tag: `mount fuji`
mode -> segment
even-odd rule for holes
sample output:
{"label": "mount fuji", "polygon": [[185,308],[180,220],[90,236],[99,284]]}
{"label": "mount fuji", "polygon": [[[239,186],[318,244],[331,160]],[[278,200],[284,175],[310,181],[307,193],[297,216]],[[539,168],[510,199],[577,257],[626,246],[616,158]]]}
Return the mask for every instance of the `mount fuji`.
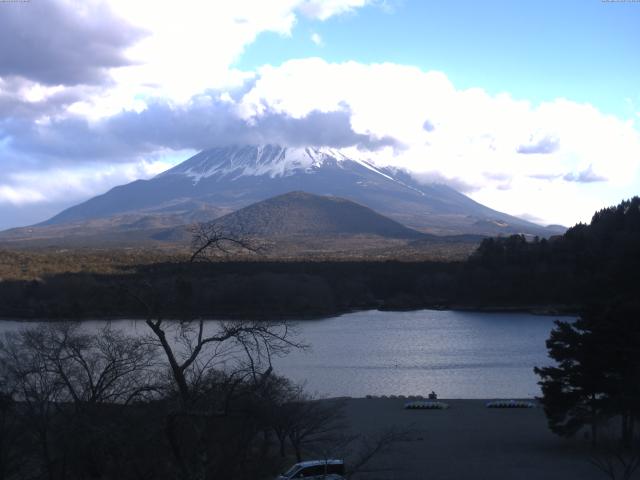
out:
{"label": "mount fuji", "polygon": [[441,235],[471,234],[488,235],[520,233],[547,236],[564,232],[562,227],[545,227],[489,208],[443,184],[420,184],[407,171],[389,167],[379,167],[369,161],[352,157],[337,149],[312,147],[294,148],[276,145],[219,147],[203,151],[149,180],[139,180],[120,186],[64,211],[35,227],[44,227],[48,230],[64,230],[67,225],[97,224],[166,227],[213,219],[268,198],[294,191],[303,191],[311,194],[340,197],[356,202],[411,228],[426,233]]}

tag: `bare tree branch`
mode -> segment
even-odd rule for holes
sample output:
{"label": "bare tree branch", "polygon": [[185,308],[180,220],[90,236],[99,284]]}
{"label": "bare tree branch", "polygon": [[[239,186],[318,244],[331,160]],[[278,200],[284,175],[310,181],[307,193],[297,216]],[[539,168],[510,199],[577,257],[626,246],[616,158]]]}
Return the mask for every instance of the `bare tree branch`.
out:
{"label": "bare tree branch", "polygon": [[214,222],[196,224],[192,229],[192,253],[190,261],[192,262],[209,259],[217,254],[223,254],[227,255],[240,252],[257,254],[262,252],[263,248],[259,243],[248,234],[240,232],[233,232],[218,223]]}

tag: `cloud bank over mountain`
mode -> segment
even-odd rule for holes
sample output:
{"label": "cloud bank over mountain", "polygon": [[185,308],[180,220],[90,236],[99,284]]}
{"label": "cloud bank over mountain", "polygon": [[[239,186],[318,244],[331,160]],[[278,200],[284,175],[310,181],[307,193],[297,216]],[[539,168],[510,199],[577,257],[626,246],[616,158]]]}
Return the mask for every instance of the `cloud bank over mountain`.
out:
{"label": "cloud bank over mountain", "polygon": [[[564,99],[535,103],[503,93],[492,94],[481,88],[458,88],[445,73],[404,64],[300,58],[246,72],[236,67],[237,59],[263,33],[289,37],[299,21],[325,22],[383,6],[384,2],[359,0],[250,2],[194,2],[189,9],[176,2],[44,0],[25,4],[3,4],[0,25],[0,215],[20,206],[49,211],[46,204],[72,203],[134,178],[152,176],[199,150],[218,145],[277,143],[290,146],[311,145],[358,149],[379,164],[406,167],[420,180],[446,183],[493,207],[510,208],[509,213],[534,215],[549,222],[572,223],[576,205],[565,204],[572,197],[588,213],[601,206],[600,193],[627,190],[637,181],[640,164],[640,135],[636,120],[607,115],[592,105]],[[0,223],[0,229],[20,222],[14,219]]]}

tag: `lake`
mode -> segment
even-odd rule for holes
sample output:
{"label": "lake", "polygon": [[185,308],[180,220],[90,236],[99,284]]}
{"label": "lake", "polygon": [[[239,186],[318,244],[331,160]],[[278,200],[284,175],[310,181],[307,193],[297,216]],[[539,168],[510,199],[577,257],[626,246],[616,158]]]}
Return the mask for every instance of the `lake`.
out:
{"label": "lake", "polygon": [[[540,392],[532,367],[550,364],[545,345],[555,318],[522,313],[489,313],[421,310],[409,312],[362,311],[325,319],[299,322],[296,327],[301,339],[312,347],[307,351],[297,351],[274,362],[276,371],[306,385],[307,390],[320,396],[413,395],[426,395],[433,390],[442,398],[517,398],[538,396]],[[127,330],[146,333],[146,326],[140,321],[123,321],[113,323]],[[0,325],[0,332],[14,330],[27,324],[4,320]],[[87,327],[98,328],[103,322],[86,322]]]}

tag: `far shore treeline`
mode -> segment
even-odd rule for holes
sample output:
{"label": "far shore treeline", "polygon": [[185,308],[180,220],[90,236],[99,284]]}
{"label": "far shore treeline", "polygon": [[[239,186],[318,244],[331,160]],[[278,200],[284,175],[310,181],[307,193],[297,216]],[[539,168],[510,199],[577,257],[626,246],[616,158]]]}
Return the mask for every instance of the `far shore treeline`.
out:
{"label": "far shore treeline", "polygon": [[546,239],[527,239],[519,235],[485,239],[467,261],[449,262],[385,261],[223,261],[191,263],[171,261],[145,263],[103,273],[53,273],[34,280],[18,280],[7,278],[0,282],[0,317],[19,319],[143,318],[149,310],[136,299],[136,293],[153,294],[155,308],[167,318],[182,318],[186,315],[210,318],[301,318],[327,316],[360,309],[396,309],[447,308],[530,310],[542,313],[577,312],[589,304],[615,301],[616,297],[633,299],[640,275],[640,198],[635,197],[616,206],[601,210],[594,215],[590,224],[577,224],[563,235]]}

